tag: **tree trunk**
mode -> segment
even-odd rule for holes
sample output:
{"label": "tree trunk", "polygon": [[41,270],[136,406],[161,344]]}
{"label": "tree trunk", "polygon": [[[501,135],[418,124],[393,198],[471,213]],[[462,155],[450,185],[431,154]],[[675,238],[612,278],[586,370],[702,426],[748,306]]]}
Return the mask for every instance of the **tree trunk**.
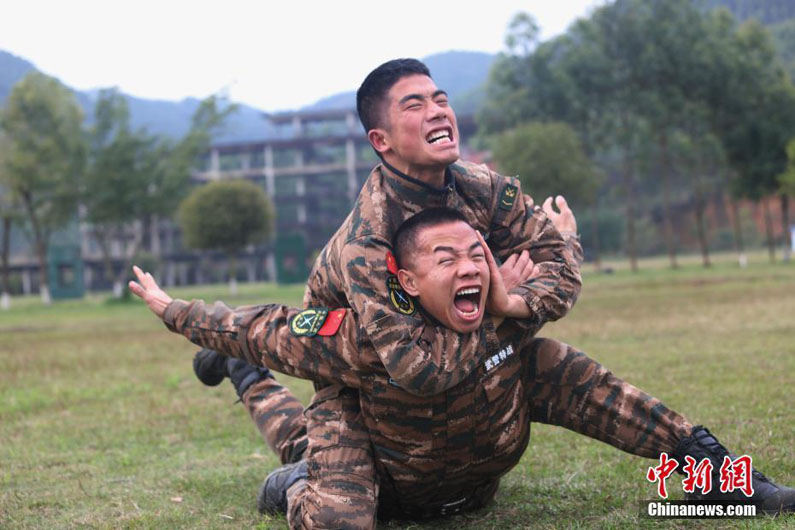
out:
{"label": "tree trunk", "polygon": [[0,265],[2,269],[0,272],[0,282],[2,285],[0,288],[0,309],[7,310],[10,308],[10,292],[9,269],[10,240],[11,222],[11,218],[7,216],[3,216],[3,225],[2,248],[0,252]]}
{"label": "tree trunk", "polygon": [[29,193],[22,193],[22,200],[29,216],[34,234],[35,247],[39,265],[40,279],[40,292],[42,301],[44,305],[51,305],[51,300],[49,285],[49,278],[48,269],[46,261],[47,247],[47,236],[44,234],[33,206],[32,199]]}
{"label": "tree trunk", "polygon": [[630,155],[627,151],[624,156],[623,178],[627,197],[626,204],[627,240],[627,251],[629,258],[632,272],[638,272],[637,255],[635,233],[635,197],[634,188],[632,180],[632,164]]}
{"label": "tree trunk", "polygon": [[790,227],[789,208],[789,197],[786,193],[782,193],[780,197],[783,229],[784,233],[784,244],[783,260],[786,262],[790,261],[792,249],[792,235]]}
{"label": "tree trunk", "polygon": [[238,288],[236,275],[237,269],[237,261],[236,256],[234,252],[230,252],[228,260],[228,272],[227,270],[228,278],[230,295],[235,296],[238,294]]}
{"label": "tree trunk", "polygon": [[110,249],[110,244],[108,240],[107,232],[105,230],[101,230],[94,227],[93,233],[101,252],[104,268],[104,273],[106,281],[112,281],[114,274]]}
{"label": "tree trunk", "polygon": [[599,210],[598,199],[594,205],[592,212],[593,236],[593,250],[595,270],[600,273],[602,269],[599,230],[599,223],[598,219],[599,215]]}
{"label": "tree trunk", "polygon": [[670,205],[671,201],[670,182],[670,165],[668,159],[667,133],[663,132],[658,137],[658,143],[660,150],[660,161],[662,181],[663,213],[663,226],[664,238],[669,258],[671,268],[675,269],[678,268],[671,216]]}
{"label": "tree trunk", "polygon": [[143,242],[143,230],[134,230],[134,237],[131,248],[123,248],[122,263],[118,273],[114,276],[113,291],[113,296],[120,299],[125,293],[125,281],[130,273],[133,262]]}
{"label": "tree trunk", "polygon": [[705,212],[705,201],[703,195],[700,191],[696,191],[696,203],[695,212],[698,238],[702,256],[702,262],[704,267],[707,268],[711,266],[709,255],[708,243],[706,233],[704,216]]}
{"label": "tree trunk", "polygon": [[775,243],[773,231],[773,221],[768,198],[761,199],[764,215],[766,236],[769,254],[770,263],[775,263]]}
{"label": "tree trunk", "polygon": [[738,263],[741,268],[745,268],[747,265],[747,257],[744,251],[744,243],[742,229],[742,225],[740,217],[739,204],[733,197],[729,197],[732,215],[732,221],[734,234],[735,248],[738,255]]}

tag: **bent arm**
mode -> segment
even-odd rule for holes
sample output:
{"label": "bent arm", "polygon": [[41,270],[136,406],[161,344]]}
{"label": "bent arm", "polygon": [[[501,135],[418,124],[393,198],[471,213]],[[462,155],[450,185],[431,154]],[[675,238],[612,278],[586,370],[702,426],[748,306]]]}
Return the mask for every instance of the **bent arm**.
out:
{"label": "bent arm", "polygon": [[302,310],[274,304],[243,306],[233,309],[220,302],[206,304],[200,300],[185,301],[176,299],[167,306],[163,318],[168,329],[184,336],[197,345],[215,350],[227,356],[243,359],[251,364],[264,366],[288,375],[320,382],[341,383],[358,389],[361,385],[361,371],[359,367],[359,334],[355,317],[349,309],[342,313],[332,313],[327,318],[341,318],[338,330],[331,336],[299,336],[290,331],[291,320]]}
{"label": "bent arm", "polygon": [[389,283],[390,273],[387,268],[386,255],[391,245],[374,238],[366,237],[349,242],[343,251],[341,259],[346,295],[362,326],[390,377],[403,389],[415,395],[432,395],[440,393],[456,385],[472,372],[489,354],[498,351],[498,341],[492,323],[487,319],[477,332],[462,334],[439,325],[428,324],[419,312],[418,302],[414,300],[401,306],[399,297],[408,295],[404,292],[395,292],[394,283]]}
{"label": "bent arm", "polygon": [[[511,293],[519,294],[530,309],[531,317],[515,322],[525,329],[540,328],[545,322],[557,320],[565,315],[575,303],[582,286],[580,267],[583,257],[578,237],[573,234],[562,235],[542,210],[528,205],[523,198],[518,180],[495,175],[493,181],[496,188],[494,194],[494,212],[489,243],[496,256],[503,260],[512,254],[526,250],[537,267],[533,277],[512,289]],[[509,209],[500,203],[507,187],[515,188],[516,198]]]}

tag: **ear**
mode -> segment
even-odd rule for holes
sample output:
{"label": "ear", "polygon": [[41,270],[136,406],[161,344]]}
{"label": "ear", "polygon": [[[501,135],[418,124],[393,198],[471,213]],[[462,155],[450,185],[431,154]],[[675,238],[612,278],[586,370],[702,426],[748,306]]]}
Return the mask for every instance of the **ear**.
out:
{"label": "ear", "polygon": [[378,128],[368,130],[367,137],[373,147],[378,153],[383,154],[390,150],[390,139],[386,130]]}
{"label": "ear", "polygon": [[419,291],[417,287],[414,275],[411,271],[404,269],[399,269],[397,275],[398,280],[402,288],[411,296],[416,297],[419,295]]}

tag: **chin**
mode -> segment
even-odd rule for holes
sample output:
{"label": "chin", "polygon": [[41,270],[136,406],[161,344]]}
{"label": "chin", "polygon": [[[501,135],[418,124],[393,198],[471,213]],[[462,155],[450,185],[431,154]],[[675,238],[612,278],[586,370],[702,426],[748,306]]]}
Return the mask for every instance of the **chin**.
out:
{"label": "chin", "polygon": [[483,318],[482,312],[478,319],[473,321],[467,322],[462,322],[458,321],[454,324],[451,322],[449,322],[445,325],[448,327],[459,333],[469,333],[477,330],[481,326]]}

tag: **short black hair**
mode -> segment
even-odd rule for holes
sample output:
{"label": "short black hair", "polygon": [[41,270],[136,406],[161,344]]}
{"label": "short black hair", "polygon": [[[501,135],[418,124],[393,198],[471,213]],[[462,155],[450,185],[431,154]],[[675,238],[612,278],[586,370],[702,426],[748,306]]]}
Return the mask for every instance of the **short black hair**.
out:
{"label": "short black hair", "polygon": [[404,77],[417,74],[431,77],[429,69],[420,60],[409,58],[393,59],[382,64],[369,73],[359,88],[356,96],[357,112],[366,133],[379,126],[383,111],[383,104],[387,94],[391,87]]}
{"label": "short black hair", "polygon": [[463,222],[469,225],[467,219],[457,210],[447,207],[437,207],[423,210],[404,221],[398,228],[394,234],[392,240],[392,245],[393,253],[400,267],[405,269],[408,260],[407,257],[411,251],[415,249],[416,237],[420,230],[425,228],[458,221]]}

